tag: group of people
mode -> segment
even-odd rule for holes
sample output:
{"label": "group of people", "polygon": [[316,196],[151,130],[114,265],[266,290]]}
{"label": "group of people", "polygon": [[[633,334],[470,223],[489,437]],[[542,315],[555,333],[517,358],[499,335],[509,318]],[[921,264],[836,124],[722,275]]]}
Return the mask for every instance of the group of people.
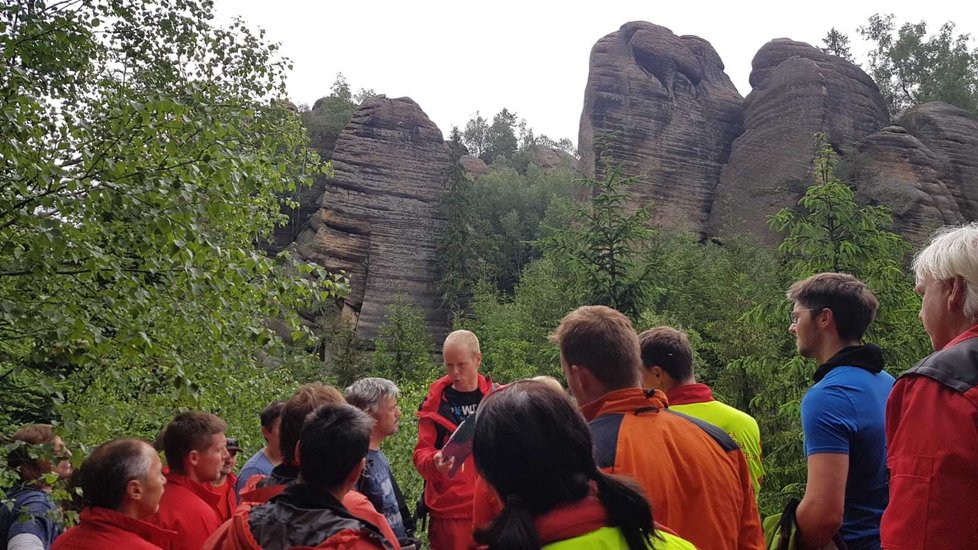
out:
{"label": "group of people", "polygon": [[[97,447],[71,477],[81,504],[80,524],[61,534],[49,491],[53,478],[69,475],[68,450],[50,425],[31,425],[17,431],[7,461],[21,482],[6,494],[12,505],[0,507],[0,536],[7,549],[78,549],[275,550],[291,548],[418,548],[415,519],[427,520],[427,540],[432,550],[564,548],[766,549],[756,497],[764,478],[758,424],[747,414],[716,400],[708,386],[696,381],[690,339],[680,330],[660,326],[638,334],[626,316],[606,306],[584,306],[567,313],[552,335],[566,384],[544,377],[498,385],[481,373],[480,340],[470,331],[453,331],[442,344],[445,375],[432,384],[417,413],[418,439],[412,459],[425,484],[416,512],[406,503],[381,446],[397,430],[401,414],[396,383],[379,377],[359,380],[344,391],[319,383],[300,386],[288,401],[271,403],[259,416],[266,445],[233,474],[238,447],[221,418],[202,412],[179,413],[160,433],[155,445],[136,439],[117,439]],[[978,547],[978,388],[978,223],[941,231],[914,259],[916,289],[923,299],[920,318],[935,350],[896,380],[884,370],[883,349],[862,341],[880,306],[868,285],[845,273],[821,273],[792,284],[786,294],[793,306],[788,323],[799,354],[819,363],[800,408],[808,470],[804,496],[791,510],[798,548],[910,549]],[[454,438],[462,424],[473,427],[470,454]]]}

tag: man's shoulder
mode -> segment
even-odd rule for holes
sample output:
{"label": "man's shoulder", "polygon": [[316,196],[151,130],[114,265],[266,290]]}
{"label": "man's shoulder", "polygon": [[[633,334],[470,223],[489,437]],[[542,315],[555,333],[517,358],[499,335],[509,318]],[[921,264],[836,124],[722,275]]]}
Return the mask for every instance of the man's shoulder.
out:
{"label": "man's shoulder", "polygon": [[978,338],[970,338],[950,348],[935,352],[921,360],[913,367],[902,374],[901,378],[914,375],[923,376],[930,378],[961,393],[966,392],[978,385]]}
{"label": "man's shoulder", "polygon": [[670,410],[677,411],[695,417],[723,428],[751,431],[758,431],[758,425],[755,419],[749,414],[739,409],[717,400],[706,402],[695,403],[684,405],[670,406]]}

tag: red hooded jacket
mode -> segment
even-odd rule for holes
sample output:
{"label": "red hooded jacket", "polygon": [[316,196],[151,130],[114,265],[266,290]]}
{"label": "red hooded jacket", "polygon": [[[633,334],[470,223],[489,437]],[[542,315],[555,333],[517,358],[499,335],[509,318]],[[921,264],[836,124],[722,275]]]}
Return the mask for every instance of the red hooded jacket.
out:
{"label": "red hooded jacket", "polygon": [[207,486],[193,481],[187,476],[170,471],[166,473],[167,483],[159,506],[159,510],[149,521],[165,529],[175,531],[180,535],[172,539],[166,550],[199,550],[208,536],[219,528],[221,524],[218,508],[220,497]]}
{"label": "red hooded jacket", "polygon": [[81,511],[79,525],[68,530],[55,540],[51,550],[104,550],[114,548],[133,550],[158,550],[169,547],[172,538],[177,536],[176,532],[163,529],[150,523],[128,517],[116,511],[99,507],[90,507]]}
{"label": "red hooded jacket", "polygon": [[[438,472],[434,465],[434,457],[458,426],[446,414],[447,403],[444,393],[451,384],[449,377],[444,376],[433,383],[417,414],[418,420],[418,440],[413,455],[414,465],[426,483],[424,494],[424,500],[433,518],[448,519],[471,519],[473,514],[473,501],[477,475],[473,457],[469,456],[453,479]],[[480,374],[478,380],[479,389],[485,397],[493,387],[491,379]]]}

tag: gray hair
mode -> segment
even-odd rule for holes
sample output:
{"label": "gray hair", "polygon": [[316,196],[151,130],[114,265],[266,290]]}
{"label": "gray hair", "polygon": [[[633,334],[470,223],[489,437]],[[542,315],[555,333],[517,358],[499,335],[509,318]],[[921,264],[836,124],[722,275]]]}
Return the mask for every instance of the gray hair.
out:
{"label": "gray hair", "polygon": [[386,397],[398,398],[400,392],[395,383],[387,379],[372,377],[368,377],[356,381],[345,390],[345,398],[348,404],[352,405],[370,414],[375,413],[379,407],[381,400]]}
{"label": "gray hair", "polygon": [[927,276],[939,281],[945,281],[960,277],[965,283],[967,288],[963,313],[971,320],[978,318],[978,223],[974,222],[958,226],[947,226],[937,231],[929,244],[914,257],[913,267],[918,284]]}

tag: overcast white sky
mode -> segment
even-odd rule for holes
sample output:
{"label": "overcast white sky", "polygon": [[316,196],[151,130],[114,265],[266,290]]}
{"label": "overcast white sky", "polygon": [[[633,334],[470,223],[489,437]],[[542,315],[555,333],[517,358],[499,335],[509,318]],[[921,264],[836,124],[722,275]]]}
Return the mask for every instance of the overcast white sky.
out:
{"label": "overcast white sky", "polygon": [[753,55],[769,40],[783,36],[817,45],[832,26],[850,35],[858,60],[866,51],[855,30],[876,12],[894,13],[899,24],[924,20],[934,32],[946,21],[955,21],[959,33],[978,35],[978,3],[973,0],[913,0],[820,2],[770,1],[648,1],[602,0],[579,4],[544,0],[427,1],[383,0],[364,1],[306,0],[215,0],[219,22],[241,15],[252,27],[263,27],[295,65],[287,86],[293,102],[310,104],[328,93],[337,72],[343,72],[354,89],[371,88],[390,97],[408,96],[415,100],[447,137],[452,125],[461,126],[478,111],[488,118],[505,106],[522,117],[535,132],[556,139],[568,137],[576,144],[591,47],[597,40],[629,21],[644,20],[667,27],[677,34],[693,34],[710,41],[723,60],[728,74],[743,96],[750,92],[748,81]]}

